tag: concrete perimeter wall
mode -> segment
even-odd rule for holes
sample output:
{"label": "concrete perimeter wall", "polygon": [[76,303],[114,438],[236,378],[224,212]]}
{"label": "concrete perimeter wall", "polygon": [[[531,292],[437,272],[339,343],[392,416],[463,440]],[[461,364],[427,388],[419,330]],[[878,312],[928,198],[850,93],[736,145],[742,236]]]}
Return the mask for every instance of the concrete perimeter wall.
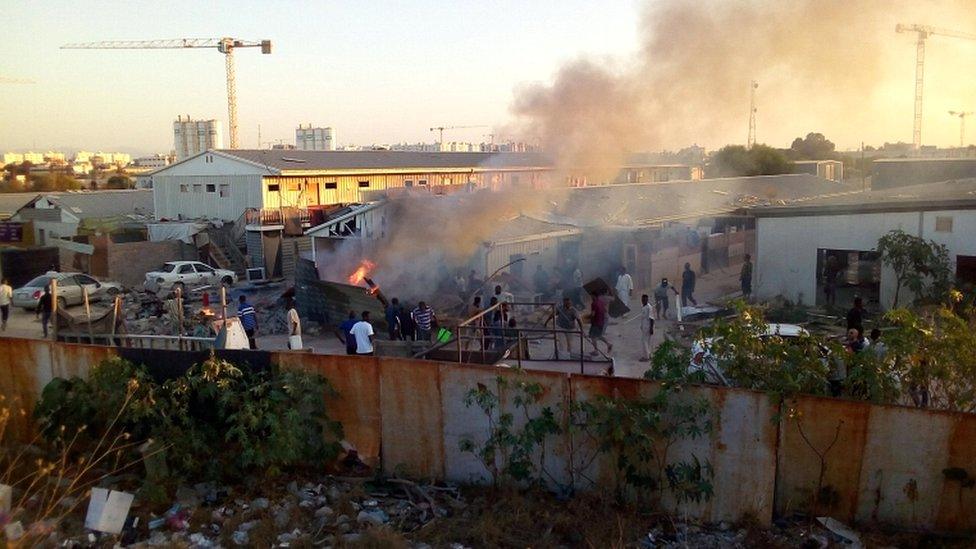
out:
{"label": "concrete perimeter wall", "polygon": [[[976,477],[976,415],[947,413],[803,396],[783,408],[761,392],[709,387],[689,387],[681,398],[707,398],[715,414],[713,432],[697,439],[681,441],[670,449],[670,461],[695,457],[714,466],[714,495],[706,502],[681,506],[681,511],[706,521],[737,520],[748,514],[769,525],[774,515],[809,509],[821,464],[816,452],[826,453],[824,483],[836,496],[829,508],[820,511],[846,522],[880,522],[906,528],[967,532],[976,530],[976,491],[944,476],[943,469],[959,468]],[[494,389],[496,376],[516,376],[508,369],[413,360],[281,352],[269,354],[273,364],[318,373],[329,379],[340,395],[328,402],[330,415],[343,424],[345,435],[366,461],[418,477],[474,483],[488,478],[486,470],[472,455],[459,450],[460,439],[484,440],[486,421],[479,409],[464,406],[464,393],[481,383]],[[8,433],[23,438],[33,433],[30,412],[43,386],[55,377],[86,376],[91,365],[116,353],[112,348],[62,344],[36,340],[0,339],[0,396],[20,401],[28,415],[14,414]],[[651,395],[659,386],[648,381],[527,371],[525,380],[539,383],[545,390],[537,406],[556,406],[601,395],[628,398]],[[562,482],[569,482],[569,463],[586,453],[585,445],[566,436],[557,437],[546,447],[545,463],[549,473]],[[611,488],[614,471],[609,458],[598,459],[585,472],[598,488]],[[500,391],[503,411],[513,411],[512,394]],[[665,509],[677,509],[677,504],[667,497],[661,502]],[[172,351],[174,362],[184,358]]]}

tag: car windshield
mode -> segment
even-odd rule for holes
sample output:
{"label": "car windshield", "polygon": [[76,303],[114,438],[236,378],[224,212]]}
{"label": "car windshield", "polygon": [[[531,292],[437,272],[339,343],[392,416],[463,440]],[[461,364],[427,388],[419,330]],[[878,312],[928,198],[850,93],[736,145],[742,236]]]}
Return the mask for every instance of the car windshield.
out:
{"label": "car windshield", "polygon": [[40,276],[33,279],[26,284],[25,287],[42,288],[49,284],[50,277],[45,275],[44,276]]}
{"label": "car windshield", "polygon": [[164,264],[156,270],[156,272],[160,272],[167,273],[173,272],[177,265],[168,263]]}

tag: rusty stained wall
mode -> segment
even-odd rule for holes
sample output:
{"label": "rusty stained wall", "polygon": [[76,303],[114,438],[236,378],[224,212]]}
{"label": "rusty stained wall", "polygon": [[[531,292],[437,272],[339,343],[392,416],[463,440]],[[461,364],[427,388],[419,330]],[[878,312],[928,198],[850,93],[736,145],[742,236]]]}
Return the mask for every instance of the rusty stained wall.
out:
{"label": "rusty stained wall", "polygon": [[[802,396],[785,408],[778,424],[779,407],[763,393],[694,386],[685,393],[688,398],[706,398],[715,412],[715,429],[702,438],[678,442],[670,451],[670,460],[688,459],[692,454],[714,466],[714,495],[708,502],[682,505],[681,512],[709,521],[733,520],[748,514],[767,525],[774,515],[809,509],[819,472],[819,462],[810,445],[823,450],[837,433],[837,441],[827,454],[825,481],[838,495],[828,514],[846,522],[885,522],[903,527],[963,532],[976,530],[976,491],[944,477],[943,470],[957,466],[976,478],[976,416]],[[510,379],[517,374],[507,369],[399,359],[281,352],[272,354],[271,361],[285,367],[320,373],[329,379],[339,396],[327,395],[330,416],[343,424],[346,439],[357,448],[365,462],[418,477],[468,482],[488,480],[489,472],[471,453],[460,452],[460,440],[484,441],[487,427],[485,415],[464,405],[464,395],[480,383],[497,391],[496,376]],[[23,402],[27,415],[14,414],[8,434],[28,438],[33,431],[29,412],[45,384],[55,377],[86,376],[91,365],[116,354],[111,348],[0,338],[0,395]],[[547,405],[557,412],[562,404],[603,395],[627,398],[652,395],[657,386],[648,381],[528,371],[525,380],[541,383],[544,393],[534,409]],[[562,484],[570,481],[570,455],[579,461],[587,456],[586,444],[555,436],[546,449],[545,470]],[[577,484],[605,489],[613,486],[614,467],[604,455],[591,464]],[[500,390],[502,412],[516,412],[511,388]],[[677,509],[676,502],[667,497],[660,503],[667,509]],[[800,424],[788,413],[791,407],[801,412]],[[801,426],[810,446],[799,435]],[[525,420],[516,413],[517,424]]]}

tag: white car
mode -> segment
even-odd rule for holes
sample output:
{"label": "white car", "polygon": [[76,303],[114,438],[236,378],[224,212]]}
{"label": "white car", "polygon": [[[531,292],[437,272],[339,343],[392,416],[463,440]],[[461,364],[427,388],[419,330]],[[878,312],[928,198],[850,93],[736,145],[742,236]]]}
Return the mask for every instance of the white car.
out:
{"label": "white car", "polygon": [[119,294],[123,290],[121,284],[114,282],[101,282],[91,276],[81,273],[62,273],[50,271],[45,274],[34,278],[22,287],[13,291],[12,300],[13,306],[23,308],[27,310],[35,310],[45,287],[50,285],[51,280],[58,280],[58,307],[63,308],[72,305],[84,303],[84,290],[88,291],[89,301],[96,301],[110,299]]}
{"label": "white car", "polygon": [[156,293],[180,288],[185,291],[187,287],[191,288],[206,285],[220,285],[231,286],[237,282],[237,275],[233,271],[222,269],[217,269],[198,261],[173,261],[166,263],[157,270],[146,273],[144,286],[147,291]]}
{"label": "white car", "polygon": [[[708,382],[726,384],[723,373],[718,364],[718,360],[712,351],[713,338],[695,340],[692,346],[691,359],[688,372],[695,373],[700,371],[704,373]],[[799,325],[789,324],[772,323],[767,325],[766,332],[759,337],[764,338],[777,336],[786,339],[792,339],[810,335],[808,331]]]}

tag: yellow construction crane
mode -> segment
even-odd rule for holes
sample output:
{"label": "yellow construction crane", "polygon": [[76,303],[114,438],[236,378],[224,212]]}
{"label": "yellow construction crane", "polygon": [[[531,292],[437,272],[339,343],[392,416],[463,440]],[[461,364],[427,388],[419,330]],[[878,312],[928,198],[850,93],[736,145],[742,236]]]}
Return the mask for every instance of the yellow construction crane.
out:
{"label": "yellow construction crane", "polygon": [[75,43],[63,45],[60,49],[175,49],[206,48],[215,49],[225,55],[230,146],[231,149],[237,149],[239,143],[234,58],[233,54],[236,49],[250,47],[260,47],[262,54],[270,54],[272,48],[270,40],[251,41],[225,37],[221,38],[208,38],[196,39],[192,38],[134,41],[107,41],[83,43]]}
{"label": "yellow construction crane", "polygon": [[965,147],[965,118],[974,114],[974,112],[970,111],[957,111],[951,110],[947,112],[952,116],[958,117],[960,121],[960,148]]}
{"label": "yellow construction crane", "polygon": [[438,130],[439,134],[439,138],[438,143],[443,145],[443,134],[444,130],[466,129],[485,128],[491,127],[486,125],[471,125],[467,126],[449,126],[431,127],[429,131],[433,132]]}
{"label": "yellow construction crane", "polygon": [[915,85],[914,121],[913,132],[913,147],[917,150],[921,145],[922,107],[923,103],[923,91],[925,48],[926,39],[932,35],[937,35],[972,40],[976,40],[976,34],[943,29],[925,25],[909,24],[896,24],[896,32],[902,33],[917,32],[916,80]]}

